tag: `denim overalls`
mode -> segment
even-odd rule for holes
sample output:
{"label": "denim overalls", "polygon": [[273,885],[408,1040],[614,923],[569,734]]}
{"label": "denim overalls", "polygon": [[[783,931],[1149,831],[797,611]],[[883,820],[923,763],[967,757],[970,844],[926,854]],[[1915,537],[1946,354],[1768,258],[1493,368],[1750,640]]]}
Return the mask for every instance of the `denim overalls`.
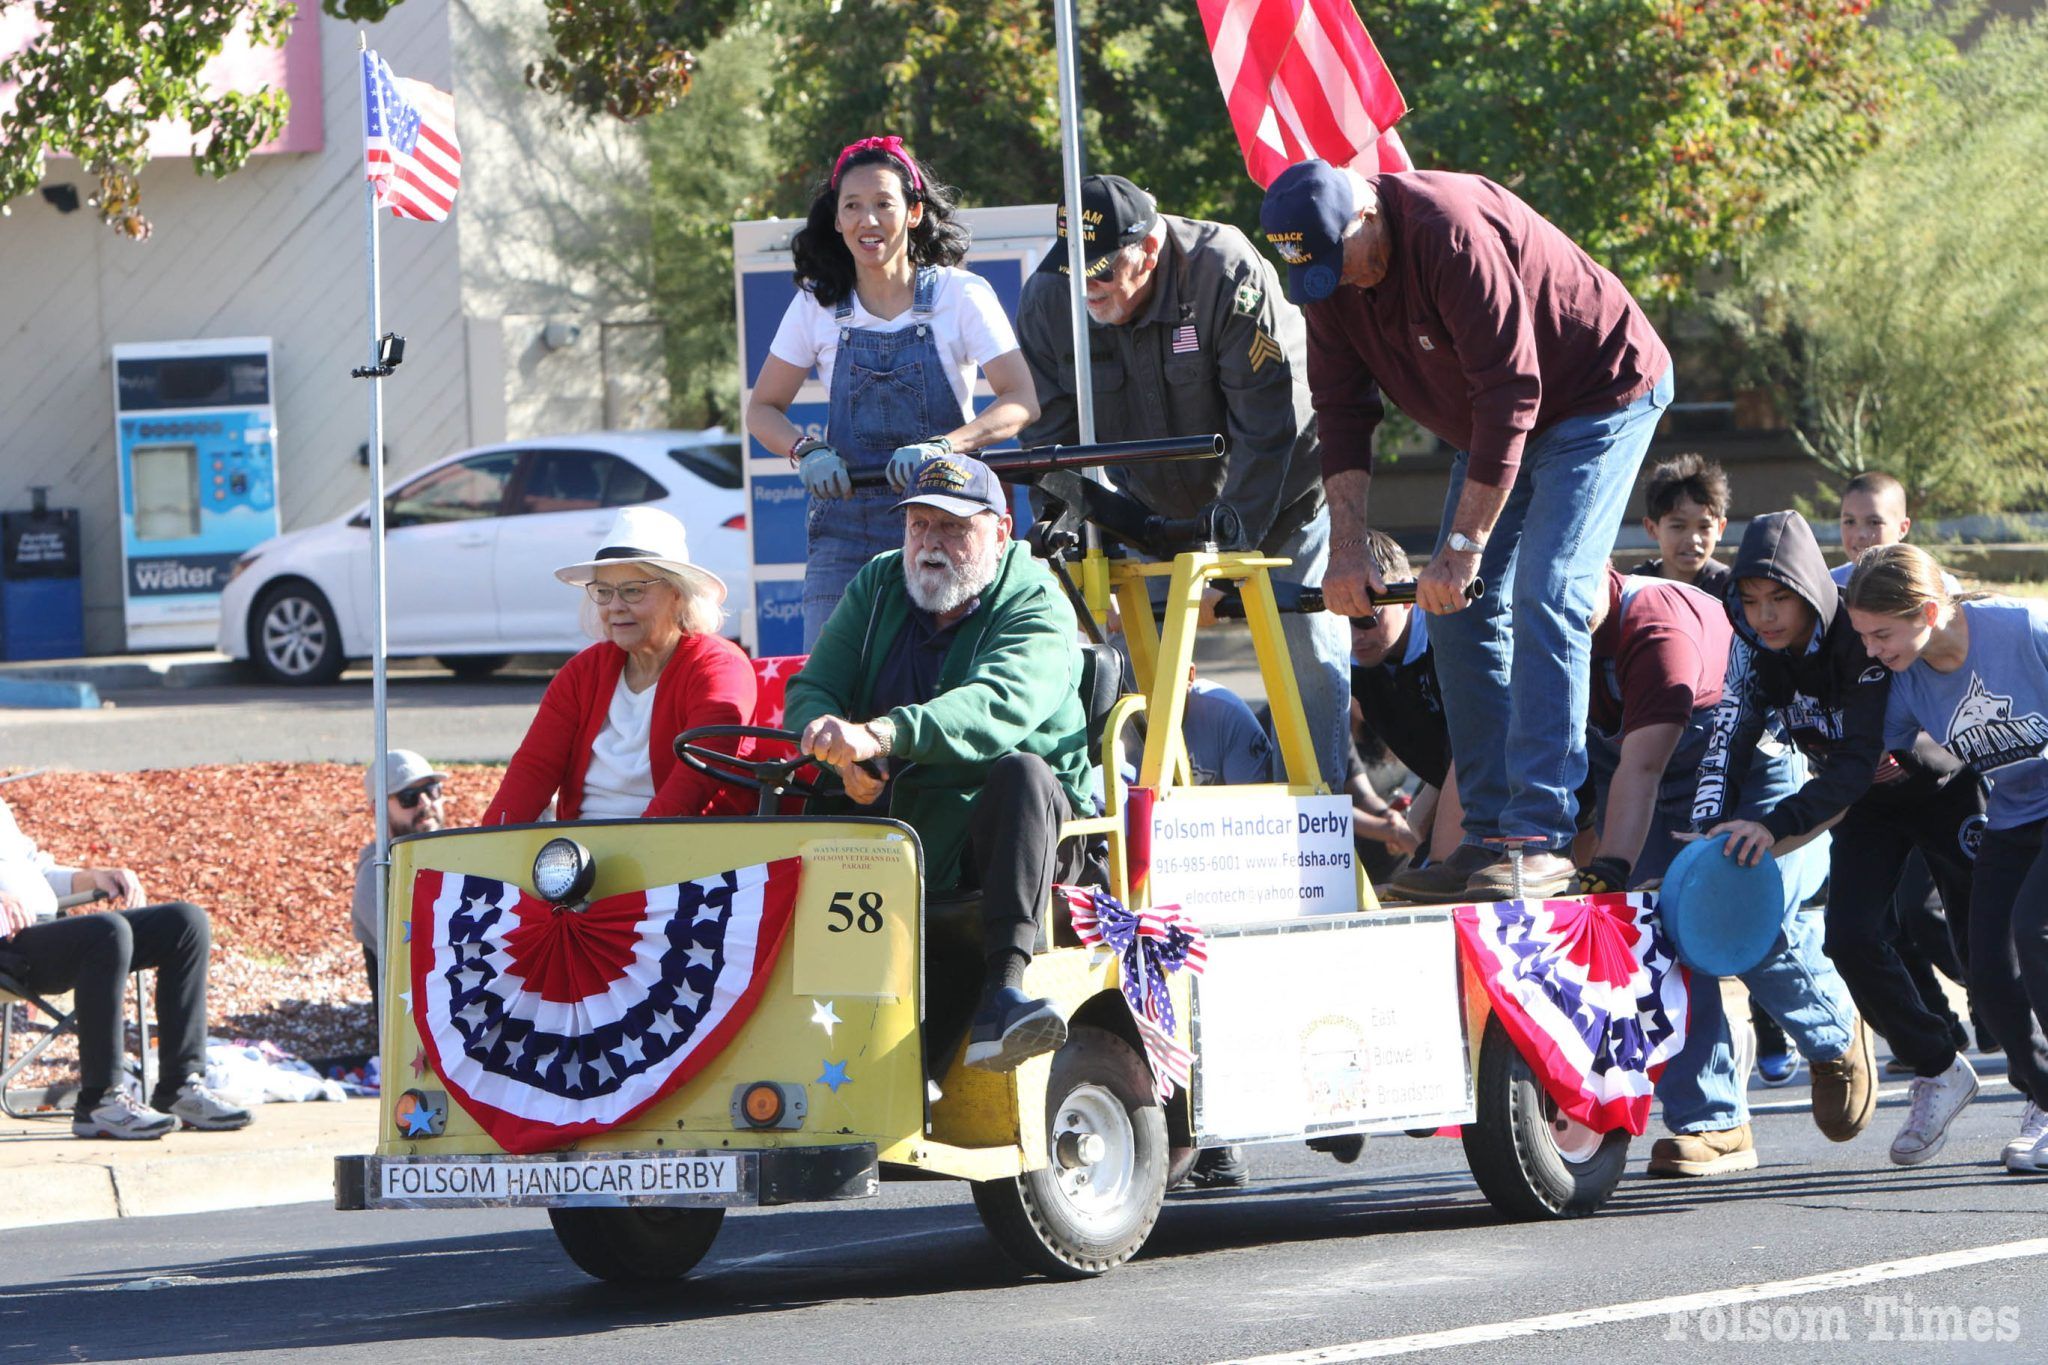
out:
{"label": "denim overalls", "polygon": [[[931,326],[933,303],[941,277],[936,266],[917,269],[911,327],[889,332],[851,326],[853,295],[836,307],[839,335],[830,393],[826,439],[854,473],[884,468],[895,449],[953,429],[961,420],[958,400]],[[856,488],[848,499],[835,501],[810,498],[807,505],[807,560],[803,594],[805,651],[810,652],[853,575],[877,554],[903,547],[903,513],[892,510],[901,495],[884,483],[873,488]]]}

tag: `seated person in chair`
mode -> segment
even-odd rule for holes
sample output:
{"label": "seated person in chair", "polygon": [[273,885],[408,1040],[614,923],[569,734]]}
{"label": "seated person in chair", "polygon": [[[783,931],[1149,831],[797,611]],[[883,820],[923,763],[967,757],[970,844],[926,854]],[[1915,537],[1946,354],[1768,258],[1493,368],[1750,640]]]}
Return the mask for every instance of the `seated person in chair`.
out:
{"label": "seated person in chair", "polygon": [[[74,991],[81,1083],[72,1120],[76,1137],[155,1140],[175,1129],[230,1130],[249,1125],[252,1115],[210,1091],[204,1083],[205,1001],[210,929],[206,912],[187,902],[148,904],[136,876],[126,868],[74,869],[61,866],[18,827],[7,804],[0,800],[0,977],[38,995]],[[122,1083],[123,997],[130,972],[157,969],[156,1000],[160,1063],[154,1092],[147,1107],[130,1096]],[[105,891],[104,912],[65,914],[57,905],[61,897]]]}
{"label": "seated person in chair", "polygon": [[[1027,999],[1020,989],[1054,880],[1074,881],[1084,864],[1079,840],[1060,841],[1060,825],[1088,808],[1088,762],[1075,613],[1048,570],[1015,540],[1002,486],[986,464],[948,455],[923,463],[898,507],[905,512],[904,549],[879,555],[858,572],[786,696],[786,727],[801,732],[801,749],[839,772],[854,803],[912,824],[924,845],[928,899],[963,890],[980,890],[985,974],[968,1037],[966,1064],[1002,1072],[1065,1043],[1066,1025],[1047,1000]],[[938,1071],[949,1058],[937,1052],[928,1061]]]}

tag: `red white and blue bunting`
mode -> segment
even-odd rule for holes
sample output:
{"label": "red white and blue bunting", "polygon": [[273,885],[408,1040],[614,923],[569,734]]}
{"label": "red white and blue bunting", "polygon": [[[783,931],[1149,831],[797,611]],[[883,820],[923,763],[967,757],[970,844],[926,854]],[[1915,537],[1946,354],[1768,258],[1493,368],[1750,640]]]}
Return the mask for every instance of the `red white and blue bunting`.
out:
{"label": "red white and blue bunting", "polygon": [[1190,1084],[1192,1054],[1175,1039],[1177,1021],[1166,977],[1185,968],[1191,975],[1202,976],[1206,967],[1206,935],[1174,905],[1133,912],[1106,891],[1087,887],[1055,886],[1069,904],[1074,931],[1083,944],[1105,946],[1120,959],[1122,993],[1131,1009],[1150,1063],[1158,1099],[1164,1104],[1179,1086]]}
{"label": "red white and blue bunting", "polygon": [[627,1122],[681,1086],[720,1053],[754,1010],[787,936],[799,881],[800,859],[788,858],[592,902],[580,912],[558,908],[498,879],[432,871],[417,873],[412,896],[410,1009],[430,1062],[462,1106],[504,1151],[523,1154],[552,1150]]}
{"label": "red white and blue bunting", "polygon": [[1665,1064],[1684,1047],[1688,1006],[1687,979],[1657,921],[1653,898],[1640,894],[1607,894],[1565,899],[1515,901],[1459,906],[1454,913],[1459,937],[1501,1023],[1562,1113],[1599,1132],[1623,1127],[1636,1136],[1645,1133],[1655,1084]]}

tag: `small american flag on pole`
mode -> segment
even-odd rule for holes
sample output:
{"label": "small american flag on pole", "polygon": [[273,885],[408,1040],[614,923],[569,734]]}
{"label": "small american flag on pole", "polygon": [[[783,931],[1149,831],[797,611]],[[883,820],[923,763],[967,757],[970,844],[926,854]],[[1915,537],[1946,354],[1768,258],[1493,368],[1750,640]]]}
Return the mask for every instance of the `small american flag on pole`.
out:
{"label": "small american flag on pole", "polygon": [[1288,166],[1314,157],[1364,173],[1410,170],[1414,168],[1392,127],[1406,111],[1405,101],[1349,0],[1198,0],[1214,64],[1251,179],[1266,187]]}
{"label": "small american flag on pole", "polygon": [[378,54],[368,50],[361,53],[365,93],[365,162],[367,179],[376,183],[378,203],[398,217],[437,222],[447,219],[460,185],[461,154],[456,136],[453,97],[423,82],[397,77]]}

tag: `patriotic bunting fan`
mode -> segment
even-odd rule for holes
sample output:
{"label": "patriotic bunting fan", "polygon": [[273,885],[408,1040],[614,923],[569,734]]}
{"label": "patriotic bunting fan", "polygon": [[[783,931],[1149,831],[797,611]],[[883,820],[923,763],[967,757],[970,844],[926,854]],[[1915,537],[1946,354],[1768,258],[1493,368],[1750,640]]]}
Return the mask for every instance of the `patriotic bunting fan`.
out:
{"label": "patriotic bunting fan", "polygon": [[1500,1021],[1563,1114],[1602,1133],[1623,1127],[1636,1136],[1645,1132],[1655,1081],[1685,1043],[1688,1002],[1686,977],[1658,923],[1650,896],[1610,894],[1566,899],[1513,901],[1457,907],[1455,917],[1458,934]]}
{"label": "patriotic bunting fan", "polygon": [[799,880],[800,859],[788,858],[591,902],[582,912],[559,909],[499,879],[431,871],[416,874],[411,902],[411,1012],[431,1062],[462,1106],[503,1149],[521,1154],[552,1150],[627,1122],[699,1073],[730,1041],[754,1010],[787,935]]}

